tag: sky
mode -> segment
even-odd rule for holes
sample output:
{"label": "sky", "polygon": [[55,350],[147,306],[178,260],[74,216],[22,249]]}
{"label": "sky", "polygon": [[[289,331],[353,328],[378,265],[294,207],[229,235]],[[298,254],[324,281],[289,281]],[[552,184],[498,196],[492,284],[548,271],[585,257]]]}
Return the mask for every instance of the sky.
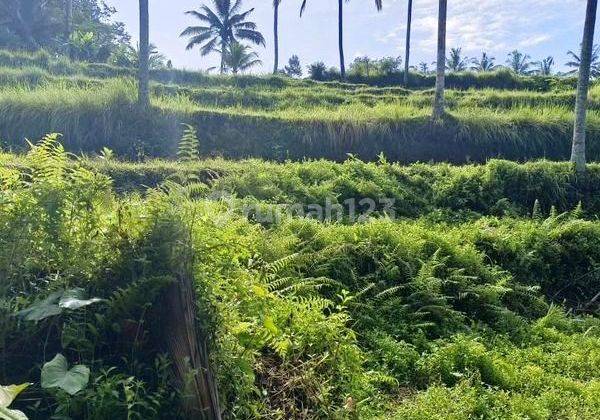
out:
{"label": "sky", "polygon": [[[553,55],[560,70],[564,69],[568,50],[577,50],[581,41],[586,4],[586,0],[448,0],[448,47],[462,47],[463,54],[469,57],[480,56],[483,50],[496,58],[497,64],[504,64],[509,51],[518,49],[530,55],[534,61]],[[316,61],[323,61],[329,66],[339,66],[337,35],[337,0],[309,0],[304,17],[299,17],[300,0],[283,0],[280,9],[280,67],[284,65],[292,54],[297,54],[304,66]],[[378,13],[372,0],[350,0],[345,6],[345,50],[347,63],[356,57],[367,55],[372,58],[404,55],[407,9],[408,0],[384,0],[384,10]],[[217,65],[217,55],[202,57],[198,50],[185,51],[186,40],[178,36],[186,26],[199,24],[193,17],[184,14],[185,10],[197,9],[204,3],[212,3],[211,0],[150,0],[151,40],[178,68],[204,69]],[[434,62],[437,30],[437,0],[413,0],[412,64]],[[245,0],[243,10],[255,8],[252,19],[266,38],[266,48],[256,47],[264,65],[253,72],[268,72],[273,66],[273,17],[272,0]],[[125,23],[129,32],[135,41],[138,30],[138,0],[104,0],[119,11],[115,18]]]}

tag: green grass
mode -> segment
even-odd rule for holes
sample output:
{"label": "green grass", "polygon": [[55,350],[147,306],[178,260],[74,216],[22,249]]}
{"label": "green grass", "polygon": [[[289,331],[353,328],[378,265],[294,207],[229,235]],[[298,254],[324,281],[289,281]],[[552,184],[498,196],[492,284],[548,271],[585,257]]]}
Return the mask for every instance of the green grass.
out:
{"label": "green grass", "polygon": [[[49,131],[64,133],[64,144],[72,151],[94,153],[105,147],[111,148],[119,155],[137,159],[141,157],[172,157],[181,134],[181,123],[193,124],[199,132],[203,154],[236,158],[253,157],[276,159],[326,158],[341,161],[350,153],[367,160],[375,160],[381,152],[390,160],[407,163],[416,161],[481,162],[496,157],[522,161],[535,158],[563,160],[569,157],[573,116],[574,88],[565,80],[554,79],[545,87],[518,84],[508,89],[494,89],[475,83],[478,79],[512,80],[510,74],[463,76],[474,83],[463,90],[448,90],[448,116],[443,124],[432,125],[429,118],[432,99],[431,90],[410,91],[399,87],[380,87],[332,82],[322,83],[278,77],[234,76],[209,76],[199,73],[165,70],[154,75],[152,110],[142,114],[135,106],[136,88],[132,71],[53,58],[43,53],[31,54],[10,53],[0,51],[0,137],[6,147],[16,150],[25,148],[23,138],[37,138]],[[588,155],[592,161],[600,157],[598,139],[600,135],[598,87],[592,87],[588,131]]]}
{"label": "green grass", "polygon": [[[181,133],[181,122],[194,125],[200,134],[202,153],[232,157],[258,156],[273,159],[327,158],[342,161],[349,152],[367,160],[375,160],[381,152],[389,159],[403,162],[426,161],[482,161],[495,157],[522,160],[542,157],[559,160],[569,157],[572,114],[566,103],[571,100],[568,93],[547,93],[548,100],[532,107],[539,93],[507,92],[450,92],[449,116],[443,125],[431,125],[429,118],[429,93],[393,94],[373,88],[350,91],[321,86],[314,88],[291,87],[278,90],[247,88],[181,88],[156,85],[152,111],[141,113],[135,106],[135,83],[129,79],[110,79],[104,80],[59,78],[29,84],[12,82],[0,88],[0,136],[8,147],[19,149],[24,146],[23,138],[36,138],[48,131],[64,133],[64,143],[73,151],[96,152],[107,146],[120,155],[136,158],[143,156],[172,156]],[[592,161],[600,155],[597,139],[600,126],[597,110],[590,111],[588,153]]]}

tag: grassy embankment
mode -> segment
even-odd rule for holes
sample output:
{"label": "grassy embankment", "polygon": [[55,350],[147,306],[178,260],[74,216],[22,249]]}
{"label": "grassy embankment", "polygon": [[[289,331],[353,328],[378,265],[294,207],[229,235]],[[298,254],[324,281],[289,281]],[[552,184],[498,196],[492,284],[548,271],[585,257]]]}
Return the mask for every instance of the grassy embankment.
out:
{"label": "grassy embankment", "polygon": [[[127,70],[99,66],[39,60],[0,58],[0,109],[0,137],[11,147],[24,146],[23,138],[37,138],[49,131],[65,133],[64,143],[73,151],[97,152],[105,145],[121,155],[136,158],[146,156],[173,156],[181,131],[181,122],[197,126],[200,135],[202,152],[230,157],[260,157],[276,159],[326,158],[343,161],[349,152],[367,160],[376,160],[380,152],[394,162],[447,161],[453,162],[484,161],[495,156],[518,161],[540,157],[562,161],[569,156],[574,94],[569,82],[556,79],[518,78],[502,73],[494,75],[464,75],[465,87],[481,86],[473,79],[502,80],[508,77],[524,82],[511,85],[512,90],[452,90],[448,92],[449,115],[443,125],[432,125],[429,120],[431,92],[427,90],[410,91],[397,87],[382,88],[336,83],[320,83],[269,77],[243,76],[239,78],[211,76],[190,72],[172,71],[169,76],[157,71],[153,88],[153,109],[142,115],[135,107],[135,85]],[[598,88],[593,88],[589,127],[589,157],[594,160],[600,157]],[[91,71],[98,66],[105,71]]]}

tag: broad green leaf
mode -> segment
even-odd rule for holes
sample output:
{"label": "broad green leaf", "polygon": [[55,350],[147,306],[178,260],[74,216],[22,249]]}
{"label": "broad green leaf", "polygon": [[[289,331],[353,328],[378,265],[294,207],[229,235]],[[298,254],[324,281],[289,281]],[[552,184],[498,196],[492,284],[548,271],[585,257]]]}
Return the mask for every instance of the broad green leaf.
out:
{"label": "broad green leaf", "polygon": [[64,291],[59,291],[53,293],[45,299],[36,303],[25,309],[20,311],[15,315],[22,317],[28,321],[40,321],[46,318],[60,314],[62,310],[58,305],[59,300],[63,295]]}
{"label": "broad green leaf", "polygon": [[0,386],[0,419],[5,420],[27,420],[27,416],[19,410],[12,410],[8,408],[8,407],[20,393],[30,385],[29,383],[18,385]]}
{"label": "broad green leaf", "polygon": [[8,407],[20,393],[30,385],[30,383],[25,383],[20,385],[0,386],[0,407]]}
{"label": "broad green leaf", "polygon": [[64,309],[76,310],[103,300],[98,298],[84,299],[85,290],[79,288],[75,288],[64,291],[63,290],[53,293],[45,299],[35,303],[29,307],[19,312],[15,315],[22,317],[26,320],[31,321],[40,321],[49,317],[58,315],[62,313]]}
{"label": "broad green leaf", "polygon": [[75,288],[65,291],[60,299],[59,303],[59,307],[66,309],[74,310],[102,301],[102,299],[98,298],[84,299],[85,292],[83,288]]}
{"label": "broad green leaf", "polygon": [[83,365],[77,365],[69,369],[66,358],[61,354],[57,354],[51,361],[44,364],[41,374],[41,384],[42,388],[59,388],[72,395],[84,389],[88,385],[90,371],[88,367]]}
{"label": "broad green leaf", "polygon": [[18,410],[12,410],[5,407],[0,407],[0,419],[5,420],[28,420],[27,416],[22,412]]}

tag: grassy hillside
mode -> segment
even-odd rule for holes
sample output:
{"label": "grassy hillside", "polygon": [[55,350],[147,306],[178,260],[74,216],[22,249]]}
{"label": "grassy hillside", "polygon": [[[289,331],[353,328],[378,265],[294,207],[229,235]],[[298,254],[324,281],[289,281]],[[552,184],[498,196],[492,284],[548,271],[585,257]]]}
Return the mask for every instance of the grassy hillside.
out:
{"label": "grassy hillside", "polygon": [[[64,133],[64,143],[72,151],[97,152],[103,147],[109,147],[118,154],[132,158],[173,156],[181,133],[181,123],[192,124],[199,130],[202,154],[230,157],[259,157],[281,160],[285,159],[320,158],[344,160],[350,152],[365,160],[376,160],[381,152],[390,160],[407,163],[418,161],[480,162],[496,157],[520,161],[535,158],[563,160],[569,156],[572,126],[573,89],[569,80],[551,79],[536,86],[540,79],[526,77],[533,85],[513,85],[509,90],[452,90],[448,92],[449,115],[443,124],[432,125],[429,118],[432,93],[427,90],[412,91],[397,87],[376,87],[336,83],[320,83],[275,77],[222,77],[175,71],[154,77],[152,110],[143,114],[135,107],[136,89],[129,70],[106,68],[96,71],[94,66],[43,57],[2,53],[0,59],[0,97],[0,135],[5,147],[18,150],[25,147],[24,138],[37,138],[49,131]],[[600,129],[598,89],[592,88],[588,154],[593,161],[600,157],[599,135]],[[464,87],[485,88],[477,79],[502,80],[516,76],[500,73],[487,75],[455,75],[466,80]]]}
{"label": "grassy hillside", "polygon": [[[221,159],[188,162],[158,161],[136,164],[104,159],[73,160],[49,138],[24,156],[0,153],[0,361],[0,384],[33,382],[13,406],[34,418],[179,417],[185,396],[173,365],[179,361],[163,346],[174,333],[168,323],[166,295],[182,274],[193,277],[196,287],[199,328],[209,347],[223,410],[231,418],[341,418],[458,419],[485,418],[596,419],[599,415],[600,321],[592,315],[598,311],[600,228],[597,192],[600,167],[591,164],[588,176],[576,178],[568,164],[494,161],[482,166],[367,163],[352,158],[341,164],[325,161],[278,164],[255,160],[234,162]],[[58,354],[91,370],[83,390],[73,394],[40,383],[40,366]],[[102,299],[53,313],[52,295],[66,291]],[[310,211],[328,203],[341,205],[342,216],[337,223]],[[369,199],[381,207],[358,204],[352,216],[348,202]]]}

